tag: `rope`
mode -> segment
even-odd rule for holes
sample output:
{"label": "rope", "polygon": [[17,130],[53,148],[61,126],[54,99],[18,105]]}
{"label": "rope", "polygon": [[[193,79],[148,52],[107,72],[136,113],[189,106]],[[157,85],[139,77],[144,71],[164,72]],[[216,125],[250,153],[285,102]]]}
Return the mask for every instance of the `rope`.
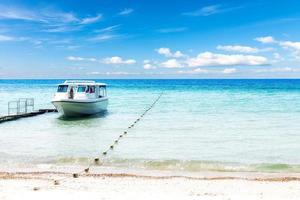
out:
{"label": "rope", "polygon": [[[133,123],[129,125],[127,129],[114,140],[113,144],[109,146],[106,150],[107,151],[103,151],[101,155],[103,156],[107,156],[109,153],[113,151],[115,147],[124,136],[126,136],[131,129],[139,122],[140,122],[143,117],[151,110],[160,99],[163,94],[163,92],[159,94],[159,95],[149,107],[136,119]],[[82,175],[86,173],[89,173],[91,167],[95,165],[95,164],[98,165],[100,164],[100,157],[97,157],[93,159],[93,162],[91,162],[82,170],[76,173],[73,173],[72,176],[74,178],[79,178],[79,175]],[[71,177],[63,177],[65,178],[57,179],[52,179],[54,185],[59,185],[64,181],[70,178]],[[41,189],[38,187],[34,187],[33,190],[35,191]]]}

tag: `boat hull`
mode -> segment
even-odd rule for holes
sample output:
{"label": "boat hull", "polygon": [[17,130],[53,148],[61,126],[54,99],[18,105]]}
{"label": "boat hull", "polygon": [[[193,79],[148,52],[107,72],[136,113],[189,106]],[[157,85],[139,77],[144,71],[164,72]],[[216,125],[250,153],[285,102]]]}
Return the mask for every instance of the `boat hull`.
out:
{"label": "boat hull", "polygon": [[57,108],[58,112],[59,112],[65,116],[70,117],[82,116],[87,115],[92,115],[97,114],[103,112],[107,110],[108,102],[108,98],[102,98],[104,99],[90,100],[80,100],[82,101],[76,100],[68,100],[52,101],[52,104]]}

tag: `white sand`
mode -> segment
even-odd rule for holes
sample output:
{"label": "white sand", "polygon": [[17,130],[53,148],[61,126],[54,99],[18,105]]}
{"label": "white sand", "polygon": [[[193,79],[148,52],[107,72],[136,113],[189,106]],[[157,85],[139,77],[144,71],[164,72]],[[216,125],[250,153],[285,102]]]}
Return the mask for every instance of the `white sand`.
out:
{"label": "white sand", "polygon": [[[139,199],[198,199],[251,200],[259,199],[272,200],[300,200],[300,176],[289,178],[285,175],[281,176],[277,174],[268,176],[260,176],[257,181],[254,174],[244,178],[214,177],[211,174],[208,180],[201,178],[177,177],[163,176],[158,177],[148,176],[138,176],[122,174],[110,175],[112,174],[81,176],[78,178],[72,178],[70,174],[38,173],[13,174],[0,173],[0,200],[23,199],[62,199],[66,200],[87,199],[128,199],[132,200]],[[64,181],[60,181],[60,185],[54,185],[52,179],[59,179],[67,177]],[[37,191],[32,190],[34,187],[38,187]]]}

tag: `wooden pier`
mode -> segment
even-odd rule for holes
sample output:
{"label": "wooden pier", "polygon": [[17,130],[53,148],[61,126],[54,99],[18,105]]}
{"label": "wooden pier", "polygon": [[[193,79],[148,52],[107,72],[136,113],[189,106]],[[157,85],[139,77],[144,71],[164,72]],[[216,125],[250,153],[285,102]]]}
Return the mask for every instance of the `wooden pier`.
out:
{"label": "wooden pier", "polygon": [[31,117],[47,113],[53,112],[57,112],[57,110],[55,109],[39,109],[39,110],[26,113],[10,115],[0,117],[0,123],[6,122],[9,121],[18,120],[16,119]]}

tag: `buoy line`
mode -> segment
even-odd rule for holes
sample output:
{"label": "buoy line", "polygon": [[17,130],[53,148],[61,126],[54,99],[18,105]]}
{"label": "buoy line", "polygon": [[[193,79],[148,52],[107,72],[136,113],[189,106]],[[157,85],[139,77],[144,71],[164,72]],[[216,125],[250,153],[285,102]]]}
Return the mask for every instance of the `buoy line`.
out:
{"label": "buoy line", "polygon": [[[159,95],[154,101],[138,118],[129,126],[127,128],[123,133],[119,135],[117,139],[114,140],[113,144],[108,147],[107,150],[102,152],[101,155],[104,157],[108,155],[108,153],[112,151],[122,138],[127,135],[130,130],[146,115],[154,106],[160,99],[163,94],[163,92],[159,94]],[[80,171],[76,173],[73,173],[72,176],[74,178],[79,178],[79,175],[89,173],[91,167],[100,164],[100,157],[97,157],[93,159],[93,162],[89,163],[87,167]],[[60,185],[61,183],[62,182],[71,177],[63,177],[65,178],[57,179],[52,179],[54,185]],[[40,189],[40,187],[34,187],[33,190],[36,191]]]}

